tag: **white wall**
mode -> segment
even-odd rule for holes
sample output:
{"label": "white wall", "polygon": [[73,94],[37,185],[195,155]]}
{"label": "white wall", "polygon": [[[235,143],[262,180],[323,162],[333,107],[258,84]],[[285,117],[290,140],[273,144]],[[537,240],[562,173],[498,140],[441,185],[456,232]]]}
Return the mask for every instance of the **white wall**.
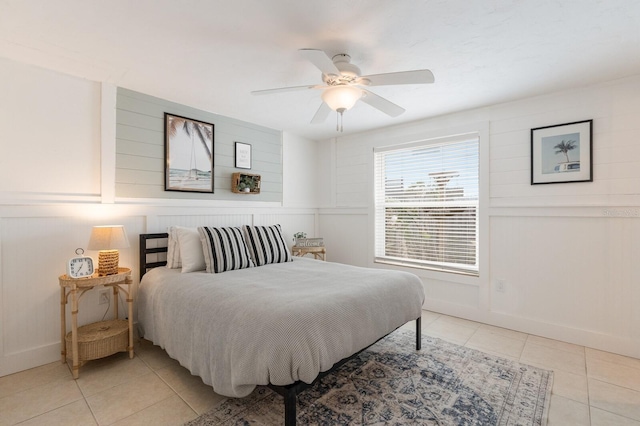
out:
{"label": "white wall", "polygon": [[317,146],[317,142],[308,140],[284,131],[283,136],[283,206],[290,208],[299,208],[318,207],[317,196],[318,179],[316,179],[318,167],[316,161],[310,162],[307,160],[316,158],[318,150]]}
{"label": "white wall", "polygon": [[[303,231],[312,234],[318,228],[314,178],[308,178],[315,164],[316,142],[283,134],[284,176],[284,203],[248,201],[245,195],[237,195],[242,202],[193,200],[121,199],[114,197],[115,177],[115,87],[76,78],[12,61],[0,59],[0,232],[0,376],[60,360],[60,296],[58,276],[64,273],[66,261],[74,255],[76,247],[86,247],[92,226],[117,223],[125,226],[129,235],[131,247],[120,251],[120,265],[132,268],[135,287],[138,275],[138,234],[148,232],[163,232],[171,224],[190,226],[201,225],[282,224],[286,239],[291,242],[293,233]],[[101,320],[105,312],[104,305],[98,305],[98,291],[91,291],[82,296],[79,313],[79,325]],[[88,250],[88,254],[97,259],[97,253]]]}
{"label": "white wall", "polygon": [[[487,196],[481,200],[481,272],[477,279],[413,269],[423,280],[427,296],[426,308],[445,313],[615,352],[640,357],[640,227],[640,119],[640,75],[584,88],[444,116],[380,130],[321,142],[319,146],[320,170],[325,185],[320,188],[320,226],[332,260],[377,267],[372,261],[372,150],[374,146],[391,145],[449,133],[454,134],[460,129],[481,129],[481,180]],[[594,182],[530,186],[530,132],[531,128],[594,119],[593,150]],[[506,280],[506,293],[497,293],[493,287],[496,279]]]}
{"label": "white wall", "polygon": [[[132,248],[121,251],[121,263],[137,271],[138,233],[163,231],[168,224],[282,223],[288,240],[297,230],[325,237],[329,260],[371,266],[371,151],[373,143],[392,144],[423,135],[443,133],[456,128],[485,127],[486,160],[482,165],[487,187],[481,277],[474,280],[422,272],[429,309],[640,357],[640,267],[636,261],[640,256],[640,147],[637,140],[640,128],[640,77],[611,82],[593,87],[455,114],[370,133],[317,143],[284,133],[283,204],[155,200],[113,200],[114,136],[114,88],[0,58],[0,225],[0,376],[60,359],[58,278],[76,247],[86,247],[92,225],[119,223],[127,226]],[[529,130],[533,127],[594,118],[594,183],[529,186]],[[97,302],[97,292],[88,292],[81,301],[80,324],[99,320],[105,311]],[[496,278],[507,280],[507,292],[497,294],[490,288]],[[20,161],[34,165],[26,172]]]}
{"label": "white wall", "polygon": [[0,127],[2,131],[0,135],[0,192],[5,197],[14,197],[18,195],[46,193],[67,196],[97,196],[100,189],[100,84],[50,72],[39,68],[22,66],[15,62],[0,58]]}

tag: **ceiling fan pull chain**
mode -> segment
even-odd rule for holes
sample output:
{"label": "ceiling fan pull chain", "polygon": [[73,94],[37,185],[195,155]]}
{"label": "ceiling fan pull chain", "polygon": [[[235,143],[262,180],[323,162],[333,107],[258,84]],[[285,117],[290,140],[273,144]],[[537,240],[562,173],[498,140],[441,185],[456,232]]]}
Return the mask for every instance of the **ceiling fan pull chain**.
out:
{"label": "ceiling fan pull chain", "polygon": [[343,114],[344,110],[340,111],[339,110],[336,116],[337,117],[336,130],[337,131],[343,132]]}

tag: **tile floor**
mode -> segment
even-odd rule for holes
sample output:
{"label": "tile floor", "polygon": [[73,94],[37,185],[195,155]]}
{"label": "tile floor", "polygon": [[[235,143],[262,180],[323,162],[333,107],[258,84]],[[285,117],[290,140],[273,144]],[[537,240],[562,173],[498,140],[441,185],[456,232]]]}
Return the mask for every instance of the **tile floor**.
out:
{"label": "tile floor", "polygon": [[[179,425],[209,410],[224,399],[169,357],[158,347],[145,340],[137,343],[135,358],[131,360],[123,353],[87,363],[81,370],[79,379],[74,381],[67,365],[57,362],[0,378],[0,425]],[[640,360],[448,316],[424,311],[422,329],[424,334],[435,336],[454,343],[555,371],[548,425],[552,426],[563,425],[631,425],[640,426]],[[413,323],[404,327],[414,328]]]}

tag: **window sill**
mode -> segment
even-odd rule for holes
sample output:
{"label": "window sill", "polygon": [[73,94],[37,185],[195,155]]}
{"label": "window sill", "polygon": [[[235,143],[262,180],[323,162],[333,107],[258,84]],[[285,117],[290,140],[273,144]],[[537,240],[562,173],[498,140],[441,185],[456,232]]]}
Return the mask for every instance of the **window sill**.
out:
{"label": "window sill", "polygon": [[403,263],[390,261],[381,259],[374,259],[372,267],[382,269],[392,269],[412,273],[422,278],[454,283],[471,285],[476,286],[480,286],[480,278],[479,273],[475,272],[451,271],[445,271],[440,269],[417,265],[408,265]]}

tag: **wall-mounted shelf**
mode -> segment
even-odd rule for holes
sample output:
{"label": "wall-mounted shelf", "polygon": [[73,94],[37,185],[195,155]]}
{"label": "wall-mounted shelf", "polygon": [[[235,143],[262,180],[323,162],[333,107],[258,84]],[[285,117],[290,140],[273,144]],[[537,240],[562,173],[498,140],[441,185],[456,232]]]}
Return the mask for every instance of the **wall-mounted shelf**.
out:
{"label": "wall-mounted shelf", "polygon": [[233,193],[246,194],[260,194],[261,176],[257,174],[241,173],[233,173],[231,181],[231,189]]}

